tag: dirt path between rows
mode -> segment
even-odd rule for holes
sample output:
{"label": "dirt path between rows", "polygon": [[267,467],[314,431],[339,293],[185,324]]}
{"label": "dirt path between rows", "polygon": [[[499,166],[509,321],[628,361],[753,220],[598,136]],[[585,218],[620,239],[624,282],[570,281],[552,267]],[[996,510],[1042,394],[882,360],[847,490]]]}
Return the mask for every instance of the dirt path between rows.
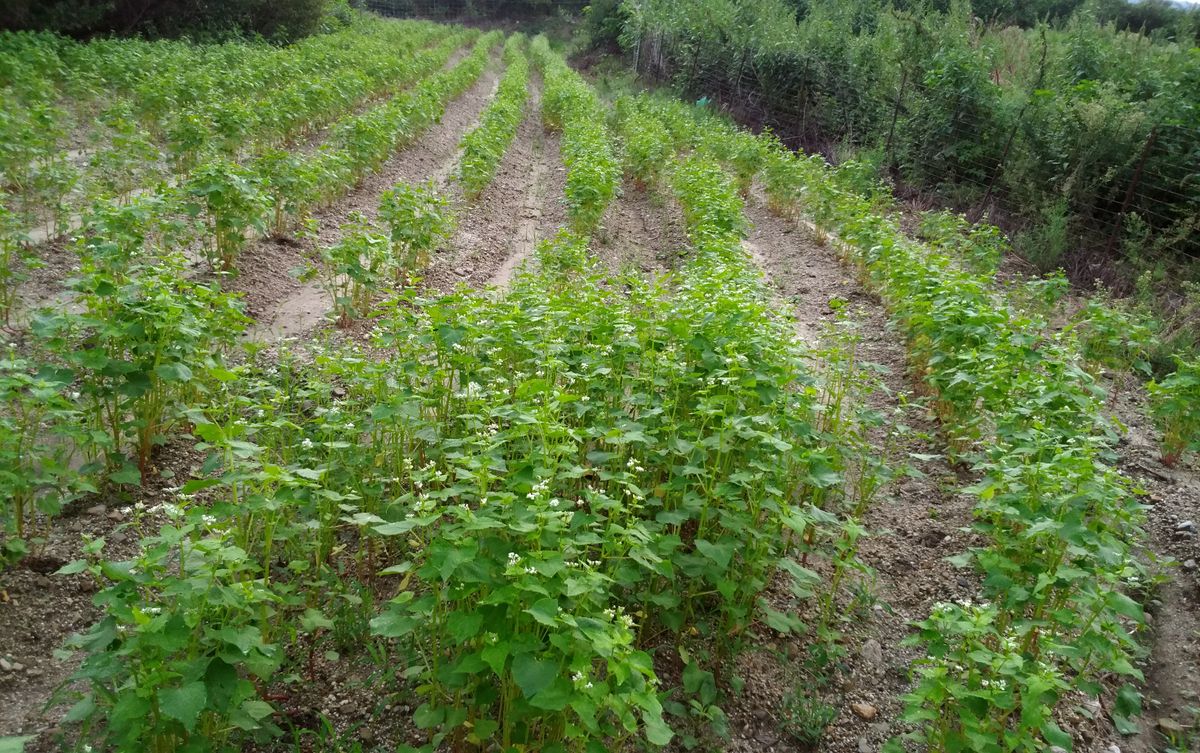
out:
{"label": "dirt path between rows", "polygon": [[537,226],[546,214],[552,188],[548,176],[554,175],[561,165],[556,136],[545,132],[541,123],[541,83],[536,73],[531,73],[524,117],[490,184],[474,201],[459,207],[459,222],[454,236],[445,250],[436,257],[422,275],[422,283],[432,291],[446,293],[463,284],[482,289],[490,285],[504,287],[522,261],[532,253],[538,239]]}
{"label": "dirt path between rows", "polygon": [[314,213],[320,229],[316,239],[293,240],[263,239],[242,254],[242,268],[232,287],[245,294],[247,313],[256,321],[247,334],[248,339],[270,341],[299,336],[322,325],[330,306],[326,295],[316,283],[300,283],[290,271],[306,265],[316,247],[333,245],[341,239],[341,227],[356,211],[370,221],[377,217],[380,194],[401,182],[416,183],[432,180],[445,182],[456,162],[461,139],[477,121],[496,90],[500,74],[494,58],[479,79],[466,93],[448,104],[441,120],[410,147],[397,153],[377,172],[366,178],[359,186],[329,207]]}
{"label": "dirt path between rows", "polygon": [[661,273],[673,269],[678,265],[688,246],[685,223],[678,202],[654,192],[640,189],[626,181],[606,212],[602,225],[592,244],[592,249],[613,272],[629,269],[643,273]]}
{"label": "dirt path between rows", "polygon": [[[835,628],[845,632],[845,657],[807,676],[802,665],[807,660],[800,645],[786,646],[782,661],[778,643],[767,643],[765,649],[747,653],[741,661],[738,674],[746,680],[746,691],[729,709],[735,739],[730,751],[799,750],[797,742],[781,731],[781,710],[798,687],[806,690],[809,698],[832,706],[837,713],[818,749],[832,753],[875,751],[890,737],[903,731],[897,721],[903,706],[899,698],[908,688],[909,666],[917,652],[901,645],[910,621],[927,615],[934,602],[973,598],[978,589],[976,578],[951,566],[944,558],[981,543],[964,529],[970,522],[972,502],[957,492],[963,477],[942,458],[936,423],[921,406],[907,375],[903,340],[890,326],[881,303],[852,279],[852,274],[833,251],[790,223],[769,213],[759,202],[750,201],[745,210],[753,228],[745,244],[785,308],[795,317],[797,336],[815,351],[811,368],[819,373],[825,358],[820,351],[835,341],[836,307],[845,309],[844,323],[860,339],[853,349],[857,366],[877,375],[864,393],[847,399],[884,415],[882,426],[868,433],[875,453],[888,446],[890,463],[899,471],[908,463],[917,473],[901,474],[880,490],[862,520],[870,535],[860,541],[860,560],[872,569],[857,585],[858,597],[844,609],[850,621]],[[834,679],[822,689],[813,680],[825,673]]]}
{"label": "dirt path between rows", "polygon": [[1146,692],[1139,734],[1120,744],[1124,753],[1146,753],[1166,749],[1174,734],[1177,749],[1189,750],[1178,742],[1185,734],[1180,728],[1190,728],[1193,735],[1200,735],[1195,728],[1200,722],[1200,540],[1200,468],[1195,457],[1170,470],[1159,461],[1160,434],[1150,419],[1147,395],[1141,384],[1121,388],[1110,383],[1106,386],[1115,397],[1110,402],[1111,412],[1127,430],[1118,447],[1119,467],[1146,492],[1147,518],[1145,547],[1152,566],[1162,568],[1169,580],[1153,591],[1147,609],[1152,639],[1146,675]]}

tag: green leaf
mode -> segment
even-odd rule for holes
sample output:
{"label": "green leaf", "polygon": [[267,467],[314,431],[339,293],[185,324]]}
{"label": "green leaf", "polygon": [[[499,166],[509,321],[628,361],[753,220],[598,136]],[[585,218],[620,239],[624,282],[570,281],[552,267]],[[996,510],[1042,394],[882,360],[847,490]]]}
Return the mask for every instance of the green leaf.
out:
{"label": "green leaf", "polygon": [[57,570],[54,574],[57,575],[70,575],[79,573],[85,571],[89,564],[84,560],[76,560],[65,565]]}
{"label": "green leaf", "polygon": [[126,466],[120,470],[110,474],[109,479],[114,483],[122,485],[140,485],[141,481],[141,475],[138,469],[133,466]]}
{"label": "green leaf", "polygon": [[420,729],[430,729],[440,724],[445,717],[445,708],[434,706],[429,703],[424,703],[415,710],[413,716],[413,722]]}
{"label": "green leaf", "polygon": [[735,551],[735,543],[731,541],[715,544],[702,539],[697,539],[695,543],[697,550],[714,562],[723,570],[727,569],[729,566]]}
{"label": "green leaf", "polygon": [[9,737],[0,738],[0,753],[23,753],[26,743],[35,739],[36,735],[31,736]]}
{"label": "green leaf", "polygon": [[1134,735],[1139,733],[1139,727],[1135,720],[1142,712],[1141,694],[1136,687],[1131,684],[1124,684],[1117,693],[1112,714],[1114,725],[1119,733],[1123,735]]}
{"label": "green leaf", "polygon": [[398,638],[406,636],[416,628],[418,622],[415,618],[392,611],[389,611],[372,619],[369,624],[373,634],[385,638]]}
{"label": "green leaf", "polygon": [[197,722],[207,703],[207,691],[204,683],[200,681],[195,681],[177,688],[158,691],[159,710],[166,716],[182,723],[189,733],[194,731]]}
{"label": "green leaf", "polygon": [[463,643],[476,635],[482,626],[484,615],[477,613],[454,612],[447,618],[446,627],[452,638],[458,643]]}
{"label": "green leaf", "polygon": [[662,746],[669,744],[674,735],[673,731],[670,728],[665,722],[660,714],[646,714],[643,719],[646,739],[653,745]]}
{"label": "green leaf", "polygon": [[538,659],[531,654],[526,653],[515,657],[512,664],[512,672],[514,681],[521,689],[526,698],[531,698],[550,685],[558,674],[559,669],[557,663],[551,661]]}
{"label": "green leaf", "polygon": [[566,708],[574,694],[573,684],[566,678],[558,676],[551,685],[535,695],[530,700],[530,704],[536,708],[552,711],[560,711]]}
{"label": "green leaf", "polygon": [[154,368],[158,376],[165,381],[172,382],[187,382],[191,380],[193,375],[191,369],[182,363],[174,364],[162,364]]}
{"label": "green leaf", "polygon": [[1120,592],[1112,591],[1107,598],[1107,606],[1116,613],[1134,620],[1140,623],[1144,621],[1145,617],[1142,606],[1128,596]]}
{"label": "green leaf", "polygon": [[1052,720],[1048,720],[1041,728],[1042,735],[1046,741],[1052,745],[1069,751],[1073,750],[1073,740],[1071,736],[1064,731]]}
{"label": "green leaf", "polygon": [[523,610],[528,614],[532,615],[537,622],[550,627],[555,627],[558,623],[557,619],[558,609],[558,603],[556,599],[550,598],[546,598],[536,601],[529,609]]}

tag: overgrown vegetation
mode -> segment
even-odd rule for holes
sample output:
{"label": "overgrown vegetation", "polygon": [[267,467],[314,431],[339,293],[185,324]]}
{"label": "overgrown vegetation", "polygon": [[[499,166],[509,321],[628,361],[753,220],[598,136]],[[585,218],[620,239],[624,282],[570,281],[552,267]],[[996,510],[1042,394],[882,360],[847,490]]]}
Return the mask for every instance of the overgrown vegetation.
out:
{"label": "overgrown vegetation", "polygon": [[[855,3],[703,0],[652,1],[620,4],[621,39],[640,72],[668,77],[689,95],[714,97],[751,124],[771,126],[788,144],[831,157],[857,156],[905,189],[912,187],[1005,227],[1016,239],[1016,248],[1048,271],[1062,265],[1076,282],[1089,286],[1098,277],[1122,294],[1130,293],[1139,274],[1148,269],[1158,305],[1168,318],[1179,308],[1179,279],[1196,279],[1198,193],[1195,125],[1200,59],[1195,53],[1196,14],[1179,11],[1175,20],[1143,34],[1120,31],[1111,6],[963,3],[930,7],[863,0]],[[1014,22],[1034,25],[1027,30],[1009,26]]]}

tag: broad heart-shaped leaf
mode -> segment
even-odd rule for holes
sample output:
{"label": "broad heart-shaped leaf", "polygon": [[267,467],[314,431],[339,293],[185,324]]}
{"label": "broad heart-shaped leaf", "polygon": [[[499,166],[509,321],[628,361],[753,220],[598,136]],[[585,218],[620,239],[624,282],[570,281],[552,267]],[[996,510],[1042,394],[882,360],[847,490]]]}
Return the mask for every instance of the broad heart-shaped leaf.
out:
{"label": "broad heart-shaped leaf", "polygon": [[662,746],[666,746],[674,736],[673,732],[663,719],[661,713],[656,714],[646,713],[643,718],[646,739],[653,745]]}
{"label": "broad heart-shaped leaf", "polygon": [[545,598],[537,601],[529,608],[524,611],[533,616],[537,622],[547,626],[553,627],[557,625],[558,603],[556,599],[550,598]]}
{"label": "broad heart-shaped leaf", "polygon": [[532,654],[525,653],[515,657],[512,664],[512,672],[514,681],[521,689],[526,698],[531,698],[547,687],[553,682],[559,671],[557,663],[547,660],[536,659]]}
{"label": "broad heart-shaped leaf", "polygon": [[418,621],[413,617],[393,611],[388,611],[372,619],[369,624],[372,634],[386,638],[398,638],[408,635],[416,628]]}
{"label": "broad heart-shaped leaf", "polygon": [[189,382],[192,378],[192,370],[184,364],[180,363],[162,364],[154,368],[158,376],[165,381],[172,382]]}
{"label": "broad heart-shaped leaf", "polygon": [[446,626],[452,638],[458,643],[463,643],[476,635],[482,626],[483,620],[483,615],[478,613],[453,612],[446,620]]}
{"label": "broad heart-shaped leaf", "polygon": [[166,716],[182,723],[189,732],[193,731],[201,713],[205,709],[207,702],[207,691],[203,682],[195,681],[176,688],[158,691],[159,707],[160,711]]}
{"label": "broad heart-shaped leaf", "polygon": [[1118,691],[1111,716],[1118,732],[1123,735],[1133,735],[1138,733],[1139,729],[1135,719],[1142,711],[1141,695],[1135,686],[1126,683]]}
{"label": "broad heart-shaped leaf", "polygon": [[572,698],[574,691],[571,681],[564,677],[559,676],[547,687],[530,699],[530,704],[536,708],[552,711],[560,711],[566,708]]}
{"label": "broad heart-shaped leaf", "polygon": [[697,539],[695,543],[697,550],[714,562],[724,570],[728,568],[733,556],[735,549],[735,543],[731,541],[715,544],[702,539]]}
{"label": "broad heart-shaped leaf", "polygon": [[1062,730],[1054,721],[1047,721],[1041,728],[1041,732],[1044,739],[1053,746],[1069,751],[1073,751],[1073,740],[1071,736],[1063,730]]}

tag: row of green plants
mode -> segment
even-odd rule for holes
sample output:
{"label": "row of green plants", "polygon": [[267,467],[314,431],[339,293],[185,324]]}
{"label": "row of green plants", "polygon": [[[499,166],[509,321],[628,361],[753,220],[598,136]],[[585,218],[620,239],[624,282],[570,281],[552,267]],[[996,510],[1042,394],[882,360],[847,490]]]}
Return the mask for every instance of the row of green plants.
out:
{"label": "row of green plants", "polygon": [[[283,718],[269,702],[312,680],[313,657],[352,652],[375,665],[381,706],[395,693],[420,699],[412,718],[424,741],[417,749],[589,751],[667,745],[678,728],[723,718],[715,704],[723,669],[760,619],[782,632],[806,629],[797,616],[771,609],[761,594],[777,571],[789,575],[797,599],[809,599],[820,576],[800,563],[840,540],[841,446],[818,426],[820,397],[787,322],[775,318],[761,282],[737,250],[741,201],[717,168],[699,163],[680,170],[678,192],[687,207],[697,261],[678,282],[624,275],[615,286],[579,236],[567,232],[545,244],[504,295],[466,291],[430,300],[406,291],[385,307],[369,346],[311,347],[306,357],[222,369],[207,408],[186,414],[210,459],[164,511],[173,518],[132,562],[105,562],[100,545],[66,571],[89,573],[106,586],[98,598],[108,617],[78,641],[86,656],[76,678],[89,686],[66,716],[91,742],[155,750],[211,750],[278,735]],[[660,683],[660,666],[684,665],[679,686]]]}
{"label": "row of green plants", "polygon": [[[1066,320],[1065,328],[1071,335],[1086,368],[1093,374],[1111,378],[1114,390],[1122,388],[1129,373],[1147,381],[1150,414],[1162,433],[1161,460],[1166,466],[1176,466],[1188,451],[1200,451],[1200,393],[1197,389],[1198,362],[1194,355],[1197,334],[1190,327],[1200,309],[1200,304],[1186,302],[1169,318],[1154,316],[1153,296],[1143,289],[1151,282],[1144,274],[1137,287],[1145,292],[1132,299],[1118,299],[1102,287],[1087,296],[1083,304],[1074,312],[1064,310],[1070,286],[1062,272],[1026,279],[1008,287],[1010,296],[1024,311],[1043,317],[1047,329],[1056,320]],[[1002,256],[1011,250],[998,228],[986,223],[969,223],[964,217],[942,210],[922,214],[919,235],[924,241],[980,275],[995,275]]]}
{"label": "row of green plants", "polygon": [[[243,328],[232,324],[239,306],[214,283],[193,280],[178,250],[202,239],[215,268],[231,268],[250,228],[263,228],[271,205],[257,175],[235,165],[200,170],[187,185],[121,204],[101,204],[91,213],[75,246],[82,272],[68,282],[78,306],[34,311],[29,324],[42,350],[33,363],[27,358],[9,358],[13,394],[26,394],[33,404],[4,417],[12,423],[11,445],[5,448],[13,472],[0,479],[12,502],[6,525],[18,535],[8,543],[19,554],[31,536],[25,525],[36,511],[44,522],[65,503],[89,491],[114,486],[136,486],[151,466],[152,449],[165,441],[184,408],[195,404],[197,373],[219,362],[219,354]],[[367,112],[368,128],[346,129],[349,134],[366,134],[367,140],[345,139],[320,151],[312,160],[338,160],[343,166],[343,191],[353,186],[351,168],[363,162],[376,165],[439,118],[444,106],[479,77],[500,34],[480,36],[473,51],[454,67],[441,71],[384,106],[386,117]],[[424,193],[386,195],[380,216],[390,225],[395,253],[422,254],[422,228],[414,210],[430,202]],[[72,407],[52,428],[20,417],[37,414],[35,405],[59,405],[66,395]],[[47,388],[20,387],[31,376],[48,379]],[[447,40],[447,56],[461,41]],[[52,484],[41,475],[56,468]]]}
{"label": "row of green plants", "polygon": [[[954,558],[957,565],[975,564],[985,579],[980,603],[939,604],[919,625],[915,642],[928,652],[916,665],[917,685],[908,698],[907,718],[920,728],[914,735],[931,750],[1041,750],[1048,744],[1070,749],[1073,741],[1054,721],[1054,708],[1077,692],[1100,695],[1111,678],[1142,679],[1134,664],[1142,651],[1133,638],[1143,619],[1141,607],[1127,593],[1140,594],[1149,583],[1133,553],[1139,533],[1140,510],[1128,481],[1112,468],[1114,434],[1103,418],[1102,394],[1086,370],[1074,334],[1047,335],[1044,321],[1015,309],[996,293],[987,255],[983,272],[971,271],[960,255],[910,241],[893,218],[879,211],[880,189],[862,190],[863,176],[852,163],[834,172],[819,158],[800,158],[765,136],[753,159],[732,139],[709,140],[702,135],[714,119],[696,107],[656,100],[627,107],[635,120],[659,113],[664,135],[718,158],[739,174],[739,164],[756,164],[774,209],[811,216],[823,232],[836,234],[847,259],[882,296],[907,338],[913,374],[931,395],[953,457],[971,464],[981,480],[967,489],[976,497],[976,528],[990,544]],[[1131,684],[1118,693],[1117,725],[1129,727],[1138,696]]]}
{"label": "row of green plants", "polygon": [[[262,368],[249,364],[223,370],[208,409],[187,414],[210,459],[166,512],[175,517],[130,563],[105,562],[99,549],[66,571],[90,573],[107,585],[98,598],[108,616],[78,642],[87,655],[77,677],[91,687],[67,715],[95,742],[160,750],[210,750],[279,732],[269,700],[305,682],[309,656],[366,645],[386,691],[419,696],[413,720],[429,739],[420,749],[590,750],[667,744],[673,736],[663,712],[714,714],[703,704],[718,668],[763,613],[781,630],[802,629],[795,617],[769,610],[759,596],[771,574],[782,567],[805,597],[819,576],[782,554],[822,550],[838,527],[824,510],[841,484],[836,443],[816,432],[813,389],[788,325],[774,318],[760,288],[724,284],[747,269],[715,262],[678,289],[633,276],[615,289],[578,236],[564,235],[540,248],[536,268],[519,276],[505,297],[467,291],[429,301],[402,294],[377,324],[370,353],[348,345]],[[680,655],[687,666],[682,689],[659,684],[654,655]]]}
{"label": "row of green plants", "polygon": [[514,34],[505,42],[504,59],[507,67],[494,99],[482,115],[479,125],[462,139],[458,176],[468,199],[474,199],[490,184],[503,157],[523,120],[529,82],[529,64],[525,51],[526,41],[524,35]]}
{"label": "row of green plants", "polygon": [[951,456],[971,465],[979,480],[965,490],[976,498],[975,528],[989,543],[952,559],[959,566],[973,565],[983,576],[983,592],[978,603],[937,604],[913,640],[928,653],[915,664],[916,685],[907,699],[906,718],[919,727],[913,735],[931,750],[1032,751],[1051,745],[1072,749],[1073,739],[1055,722],[1055,709],[1078,693],[1099,697],[1113,679],[1125,681],[1114,718],[1128,726],[1138,693],[1130,683],[1143,679],[1134,662],[1143,654],[1134,637],[1145,619],[1136,598],[1150,584],[1135,554],[1142,515],[1129,481],[1113,468],[1114,431],[1104,420],[1102,392],[1085,369],[1071,334],[1047,335],[1042,321],[1021,312],[996,293],[991,275],[970,271],[955,257],[909,240],[895,219],[878,212],[871,198],[854,190],[855,176],[844,183],[820,158],[802,158],[767,141],[764,158],[777,205],[798,207],[824,231],[835,234],[847,259],[880,294],[907,339],[912,373],[931,395]]}
{"label": "row of green plants", "polygon": [[[177,174],[184,175],[207,158],[221,154],[232,158],[308,135],[365,100],[408,84],[423,72],[413,53],[447,36],[451,29],[423,23],[363,21],[352,31],[316,37],[282,51],[245,44],[211,46],[107,40],[85,45],[39,34],[7,34],[0,42],[0,77],[4,82],[6,117],[0,120],[6,147],[0,157],[0,172],[28,223],[59,227],[69,220],[72,210],[98,197],[119,196]],[[67,150],[78,142],[82,130],[86,163]]]}
{"label": "row of green plants", "polygon": [[568,213],[573,230],[582,233],[590,232],[598,226],[609,203],[619,189],[621,166],[614,153],[612,139],[607,126],[607,111],[593,88],[556,53],[550,47],[545,35],[540,35],[532,41],[531,51],[534,62],[543,77],[542,114],[546,126],[562,133],[561,146],[563,161],[567,169],[566,194]]}

